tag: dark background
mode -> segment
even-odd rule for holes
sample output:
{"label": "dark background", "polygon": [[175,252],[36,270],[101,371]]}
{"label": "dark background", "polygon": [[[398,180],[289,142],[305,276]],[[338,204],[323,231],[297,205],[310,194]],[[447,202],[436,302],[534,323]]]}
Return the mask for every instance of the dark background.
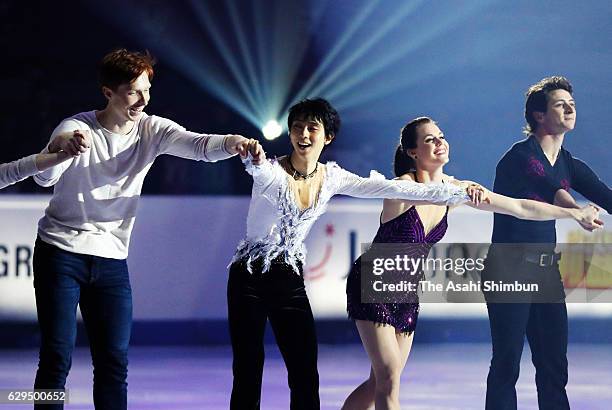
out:
{"label": "dark background", "polygon": [[[341,132],[322,160],[336,160],[344,167],[365,176],[374,168],[390,177],[392,157],[402,125],[417,115],[430,115],[439,122],[451,145],[451,159],[445,171],[459,178],[472,179],[491,187],[497,160],[510,145],[522,137],[524,93],[529,85],[550,74],[564,74],[573,82],[578,109],[577,129],[567,135],[565,146],[577,156],[585,159],[606,182],[612,180],[612,168],[609,161],[612,76],[612,2],[444,1],[427,2],[381,1],[124,1],[0,2],[0,44],[2,52],[0,80],[0,162],[7,162],[41,150],[54,127],[63,119],[81,111],[104,108],[105,102],[96,84],[96,64],[106,52],[118,47],[151,51],[158,58],[148,113],[167,117],[194,131],[213,133],[237,133],[261,139],[260,124],[246,117],[228,95],[240,95],[210,29],[202,20],[202,13],[216,22],[215,31],[227,43],[229,53],[245,68],[229,7],[234,6],[250,53],[260,49],[269,69],[257,73],[256,78],[267,90],[280,87],[287,95],[274,104],[285,108],[299,98],[298,91],[343,40],[319,80],[334,79],[316,94],[327,98],[340,110],[344,124]],[[251,182],[237,159],[210,164],[163,156],[157,160],[145,182],[144,194],[249,194]],[[49,192],[29,180],[3,190],[2,194]],[[290,149],[285,135],[274,141],[263,141],[269,156],[281,155]],[[263,47],[256,44],[256,29],[265,32]],[[287,80],[280,81],[289,66],[295,68]],[[347,68],[334,78],[334,70],[345,64]],[[344,91],[341,86],[362,77]],[[367,18],[358,19],[368,9]]]}

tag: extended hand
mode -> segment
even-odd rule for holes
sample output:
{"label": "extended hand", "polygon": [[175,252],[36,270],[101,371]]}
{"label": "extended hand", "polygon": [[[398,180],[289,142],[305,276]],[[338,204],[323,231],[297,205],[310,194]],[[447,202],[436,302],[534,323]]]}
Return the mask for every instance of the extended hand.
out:
{"label": "extended hand", "polygon": [[248,139],[244,137],[237,135],[233,135],[228,142],[227,148],[229,152],[233,154],[238,153],[242,158],[246,158],[249,152],[253,158],[253,164],[260,165],[266,158],[263,148],[257,140],[253,139]]}
{"label": "extended hand", "polygon": [[581,226],[584,229],[591,232],[603,226],[604,225],[603,221],[599,217],[599,213],[600,209],[596,206],[592,204],[589,204],[579,209],[578,216],[577,214],[576,220]]}
{"label": "extended hand", "polygon": [[458,185],[465,189],[472,203],[476,206],[483,202],[490,203],[489,191],[481,185],[477,183],[470,181],[464,181],[452,180],[451,183]]}
{"label": "extended hand", "polygon": [[76,157],[85,152],[91,147],[91,138],[89,130],[76,130],[71,133],[63,133],[56,136],[49,145],[49,153],[56,153],[62,151],[71,156]]}

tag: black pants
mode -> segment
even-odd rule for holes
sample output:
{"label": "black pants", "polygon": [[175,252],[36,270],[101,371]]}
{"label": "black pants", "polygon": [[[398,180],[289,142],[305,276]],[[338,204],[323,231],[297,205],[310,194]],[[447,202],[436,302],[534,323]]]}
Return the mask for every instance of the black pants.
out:
{"label": "black pants", "polygon": [[229,325],[233,354],[233,384],[230,408],[236,410],[251,410],[260,409],[261,390],[264,359],[264,332],[267,320],[269,319],[288,372],[288,382],[291,393],[290,397],[291,409],[315,410],[320,408],[318,391],[319,381],[317,366],[317,346],[313,315],[305,290],[303,277],[294,272],[291,267],[281,262],[273,263],[269,271],[262,274],[260,266],[254,265],[252,274],[248,272],[243,262],[237,262],[231,265],[227,292]]}
{"label": "black pants", "polygon": [[[563,299],[563,292],[558,265],[543,267],[524,260],[520,255],[506,255],[502,258],[491,258],[491,251],[483,273],[483,279],[501,279],[505,271],[510,277],[515,275],[528,282],[529,275],[538,276],[536,282],[547,287],[541,295],[534,295],[531,301],[526,300],[521,303],[491,303],[496,299],[489,296],[487,305],[492,339],[492,358],[487,381],[486,410],[517,410],[516,384],[519,374],[521,357],[526,334],[532,355],[532,361],[536,369],[536,381],[539,409],[561,410],[570,409],[565,387],[568,380],[567,346],[568,342],[568,325],[566,304]],[[551,303],[555,294],[558,294],[557,303]]]}

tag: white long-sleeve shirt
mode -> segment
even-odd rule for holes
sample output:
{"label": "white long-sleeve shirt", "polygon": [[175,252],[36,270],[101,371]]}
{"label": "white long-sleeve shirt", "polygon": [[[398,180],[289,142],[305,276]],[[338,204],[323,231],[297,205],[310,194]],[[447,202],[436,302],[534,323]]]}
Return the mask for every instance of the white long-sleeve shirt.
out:
{"label": "white long-sleeve shirt", "polygon": [[301,210],[296,203],[295,195],[288,182],[289,175],[276,160],[266,160],[260,165],[254,165],[250,156],[244,161],[248,173],[253,177],[252,195],[247,218],[247,229],[246,238],[240,242],[232,261],[243,260],[247,261],[247,268],[251,271],[251,262],[260,259],[263,264],[263,272],[267,271],[275,258],[280,257],[298,273],[297,262],[304,264],[306,255],[304,241],[313,224],[326,209],[328,203],[332,196],[338,194],[362,198],[422,200],[453,205],[469,201],[466,190],[456,185],[438,183],[424,184],[406,180],[386,180],[383,175],[373,172],[369,178],[362,178],[343,169],[334,162],[327,162],[323,181],[317,200],[308,208]]}
{"label": "white long-sleeve shirt", "polygon": [[184,158],[212,162],[233,156],[225,150],[225,136],[199,134],[187,131],[173,121],[160,117],[143,114],[127,135],[116,134],[102,127],[95,115],[95,111],[88,111],[66,119],[54,130],[51,140],[58,134],[78,130],[90,130],[92,140],[90,149],[79,156],[47,170],[35,176],[36,183],[43,186],[55,185],[53,196],[43,218],[39,222],[38,233],[42,240],[67,251],[123,260],[127,257],[130,238],[136,215],[137,205],[144,179],[156,157],[162,154],[168,154]]}
{"label": "white long-sleeve shirt", "polygon": [[36,158],[37,154],[33,154],[16,161],[4,164],[0,164],[0,189],[4,188],[38,173],[39,172],[36,166]]}

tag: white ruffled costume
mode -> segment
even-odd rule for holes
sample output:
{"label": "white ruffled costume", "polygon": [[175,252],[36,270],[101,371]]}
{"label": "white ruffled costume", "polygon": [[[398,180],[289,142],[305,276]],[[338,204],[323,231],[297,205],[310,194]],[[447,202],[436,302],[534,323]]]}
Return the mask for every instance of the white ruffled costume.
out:
{"label": "white ruffled costume", "polygon": [[301,210],[295,200],[295,195],[287,181],[290,177],[277,160],[265,160],[261,165],[254,165],[250,156],[243,160],[247,171],[253,178],[252,196],[248,213],[246,238],[240,242],[231,263],[245,259],[249,272],[253,261],[261,259],[264,272],[268,271],[272,261],[280,256],[298,273],[297,261],[304,264],[306,255],[304,240],[317,218],[324,213],[331,197],[338,194],[361,198],[422,200],[449,205],[454,205],[466,202],[470,199],[463,188],[452,184],[438,183],[424,184],[406,180],[388,180],[378,172],[372,170],[369,178],[360,177],[343,169],[334,162],[326,162],[325,167],[325,176],[318,196],[310,207]]}

